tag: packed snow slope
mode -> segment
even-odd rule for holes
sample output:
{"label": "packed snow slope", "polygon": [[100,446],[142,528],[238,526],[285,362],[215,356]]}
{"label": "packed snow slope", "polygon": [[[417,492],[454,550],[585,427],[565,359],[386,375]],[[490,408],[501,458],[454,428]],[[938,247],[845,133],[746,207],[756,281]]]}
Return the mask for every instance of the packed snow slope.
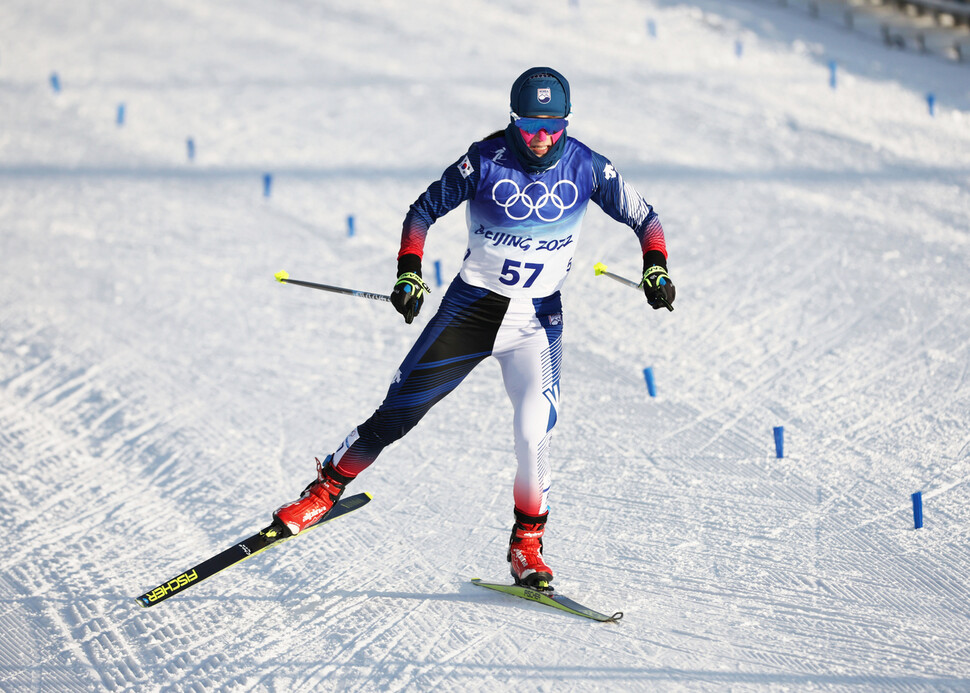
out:
{"label": "packed snow slope", "polygon": [[[970,684],[970,67],[887,49],[767,4],[605,2],[201,0],[4,0],[0,13],[0,516],[7,545],[0,554],[0,690],[7,691],[668,691],[966,691]],[[592,206],[564,294],[566,334],[562,410],[553,448],[554,485],[546,551],[560,591],[602,611],[626,612],[619,625],[598,624],[472,586],[469,578],[508,579],[505,552],[512,516],[511,412],[496,363],[489,361],[350,487],[375,495],[366,509],[252,559],[148,610],[132,598],[260,528],[314,476],[313,456],[327,453],[378,405],[395,369],[440,299],[433,262],[454,277],[465,246],[464,214],[456,211],[432,227],[424,264],[435,294],[410,327],[387,304],[277,284],[272,274],[380,292],[391,290],[402,217],[412,200],[474,141],[507,123],[508,87],[523,68],[555,66],[572,80],[571,134],[608,156],[662,215],[677,294],[674,312],[650,310],[641,294],[592,272],[595,262],[634,279],[641,268],[635,236]],[[925,528],[914,531],[910,495],[923,493]],[[774,426],[785,427],[786,456],[775,458]],[[658,396],[647,396],[643,368],[653,368]]]}

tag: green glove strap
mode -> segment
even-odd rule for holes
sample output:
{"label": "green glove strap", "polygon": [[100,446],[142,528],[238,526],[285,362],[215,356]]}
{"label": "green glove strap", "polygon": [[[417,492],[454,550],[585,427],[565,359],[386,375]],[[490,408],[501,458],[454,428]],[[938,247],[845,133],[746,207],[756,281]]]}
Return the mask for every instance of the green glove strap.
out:
{"label": "green glove strap", "polygon": [[421,296],[423,292],[431,293],[430,288],[423,281],[421,276],[413,272],[407,272],[400,274],[397,281],[395,284],[395,288],[403,283],[414,287],[415,292],[414,295],[416,299]]}
{"label": "green glove strap", "polygon": [[664,280],[665,284],[672,282],[664,267],[657,265],[655,265],[645,270],[642,279],[642,285],[649,288],[656,288],[660,286],[660,280]]}

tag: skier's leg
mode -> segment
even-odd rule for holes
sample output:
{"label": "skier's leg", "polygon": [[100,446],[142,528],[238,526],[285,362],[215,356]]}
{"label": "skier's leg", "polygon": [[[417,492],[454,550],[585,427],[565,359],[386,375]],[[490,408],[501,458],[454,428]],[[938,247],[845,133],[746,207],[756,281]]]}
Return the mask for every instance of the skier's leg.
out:
{"label": "skier's leg", "polygon": [[332,464],[344,476],[355,477],[375,460],[384,448],[402,437],[439,401],[456,388],[474,367],[490,354],[509,300],[483,289],[475,288],[455,279],[438,311],[428,324],[395,375],[383,402],[373,415],[353,430],[334,454]]}
{"label": "skier's leg", "polygon": [[489,355],[509,300],[485,290],[471,287],[456,279],[442,301],[438,311],[428,324],[395,375],[383,403],[368,420],[356,427],[334,454],[328,456],[324,464],[318,461],[317,479],[305,488],[300,498],[279,508],[274,515],[294,535],[319,520],[333,505],[346,485],[375,460],[384,448],[407,433],[433,405],[454,389],[480,361]]}
{"label": "skier's leg", "polygon": [[543,539],[548,513],[548,496],[551,484],[548,460],[548,450],[551,433],[558,419],[561,352],[562,319],[557,295],[529,307],[513,301],[496,341],[493,353],[501,364],[505,385],[514,409],[514,434],[517,468],[513,492],[515,518],[507,557],[516,583],[544,589],[552,579],[553,571],[542,558]]}
{"label": "skier's leg", "polygon": [[552,431],[557,421],[559,405],[559,381],[562,341],[562,320],[557,294],[555,300],[535,301],[531,315],[515,302],[509,310],[495,343],[494,354],[501,364],[505,386],[514,408],[514,444],[517,461],[514,494],[515,509],[530,517],[544,515],[548,510],[548,496],[551,484],[548,460],[548,449]]}

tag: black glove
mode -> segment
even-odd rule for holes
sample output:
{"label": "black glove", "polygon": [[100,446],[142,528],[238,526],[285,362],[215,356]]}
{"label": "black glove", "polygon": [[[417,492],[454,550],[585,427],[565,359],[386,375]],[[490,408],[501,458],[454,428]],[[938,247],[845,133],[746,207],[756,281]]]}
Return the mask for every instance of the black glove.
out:
{"label": "black glove", "polygon": [[672,303],[676,294],[675,287],[670,278],[665,267],[658,265],[652,265],[644,270],[643,278],[641,284],[649,304],[655,309],[666,307],[669,311],[673,311]]}
{"label": "black glove", "polygon": [[422,281],[420,263],[414,271],[401,271],[390,297],[390,301],[397,311],[403,315],[407,324],[411,324],[414,318],[418,315],[426,293],[430,293],[430,288]]}

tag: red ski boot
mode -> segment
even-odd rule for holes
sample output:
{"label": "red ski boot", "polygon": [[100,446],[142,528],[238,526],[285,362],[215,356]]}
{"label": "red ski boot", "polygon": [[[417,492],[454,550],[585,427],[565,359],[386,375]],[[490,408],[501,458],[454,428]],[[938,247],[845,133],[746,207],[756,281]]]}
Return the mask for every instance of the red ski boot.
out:
{"label": "red ski boot", "polygon": [[280,507],[274,514],[274,518],[289,530],[291,535],[297,534],[316,522],[330,510],[339,498],[348,482],[353,479],[337,472],[331,463],[332,455],[329,455],[325,464],[317,460],[317,479],[306,487],[298,500]]}
{"label": "red ski boot", "polygon": [[529,516],[515,509],[516,521],[512,531],[507,559],[511,562],[511,573],[517,584],[539,589],[549,589],[548,584],[553,579],[553,571],[544,562],[542,556],[542,539],[548,512],[540,516]]}

